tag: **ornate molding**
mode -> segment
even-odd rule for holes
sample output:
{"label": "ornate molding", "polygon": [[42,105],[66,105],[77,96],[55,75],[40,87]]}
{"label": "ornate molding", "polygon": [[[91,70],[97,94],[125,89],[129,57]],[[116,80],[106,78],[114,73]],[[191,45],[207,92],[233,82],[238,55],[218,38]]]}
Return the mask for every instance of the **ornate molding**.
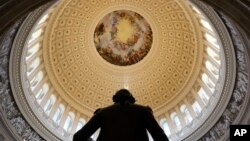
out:
{"label": "ornate molding", "polygon": [[[4,114],[3,119],[9,127],[8,127],[10,131],[15,135],[16,140],[27,140],[44,141],[43,137],[48,138],[48,136],[46,136],[37,130],[41,130],[46,128],[41,128],[37,127],[37,123],[31,121],[29,117],[31,115],[25,115],[28,114],[24,112],[25,108],[26,108],[24,102],[20,105],[21,100],[16,97],[20,96],[19,93],[15,93],[15,90],[11,89],[12,88],[16,86],[17,85],[10,84],[10,80],[13,80],[11,74],[9,74],[9,68],[11,72],[12,68],[13,70],[9,61],[11,49],[15,48],[16,47],[20,45],[17,45],[13,47],[12,46],[16,43],[13,43],[17,41],[14,41],[16,34],[17,36],[17,31],[22,33],[26,33],[24,30],[20,31],[21,28],[22,30],[21,24],[23,24],[24,19],[21,19],[16,22],[13,27],[10,28],[7,32],[3,34],[0,43],[0,89],[0,101],[1,107],[0,111]],[[43,12],[55,2],[51,2],[44,5],[42,6],[36,10],[35,11],[37,17],[40,17]],[[53,137],[52,140],[56,140]],[[16,66],[14,67],[21,68],[17,66]],[[18,59],[17,62],[19,62]],[[46,132],[48,132],[47,129]],[[10,69],[9,67],[10,64]]]}
{"label": "ornate molding", "polygon": [[27,17],[22,25],[19,30],[17,36],[14,41],[11,53],[10,62],[11,65],[9,66],[10,70],[10,80],[12,88],[13,95],[16,100],[16,104],[20,107],[20,110],[22,114],[25,118],[31,127],[41,136],[46,140],[51,140],[56,141],[63,140],[58,138],[55,134],[48,130],[46,126],[36,115],[33,110],[32,106],[29,105],[29,103],[26,98],[24,93],[23,84],[21,76],[21,56],[23,49],[23,47],[30,32],[34,24],[37,20],[54,2],[51,2],[47,4],[43,6],[42,6],[36,10]]}
{"label": "ornate molding", "polygon": [[43,141],[42,137],[39,136],[36,132],[28,123],[23,116],[15,101],[13,97],[13,94],[11,90],[11,86],[9,82],[9,61],[10,53],[13,42],[14,39],[24,19],[19,19],[10,29],[3,34],[0,43],[0,96],[0,112],[3,113],[2,119],[8,127],[10,131],[13,135],[16,140],[23,140],[21,139],[29,140],[34,139],[38,141]]}
{"label": "ornate molding", "polygon": [[236,73],[236,58],[235,53],[234,46],[231,40],[231,38],[223,22],[218,15],[212,8],[197,0],[189,0],[199,8],[203,10],[200,11],[204,12],[207,17],[211,22],[214,26],[215,30],[218,34],[221,40],[221,46],[223,47],[222,51],[223,51],[225,56],[223,56],[224,62],[226,63],[223,63],[225,70],[223,71],[225,74],[224,82],[220,81],[220,83],[224,83],[223,87],[221,89],[221,96],[216,98],[216,94],[212,101],[213,103],[213,100],[218,100],[218,102],[215,106],[214,108],[210,109],[210,111],[211,111],[209,116],[194,132],[182,140],[185,140],[190,141],[197,140],[201,139],[206,133],[210,133],[211,127],[212,129],[219,119],[220,120],[223,116],[223,112],[221,111],[225,111],[228,106],[229,102],[234,90],[235,81],[238,81]]}
{"label": "ornate molding", "polygon": [[234,26],[232,21],[226,16],[223,13],[219,12],[219,16],[223,21],[227,28],[229,32],[235,49],[236,54],[236,62],[237,68],[236,81],[231,99],[223,113],[221,117],[217,122],[200,140],[201,141],[206,140],[225,140],[229,138],[229,125],[232,124],[238,124],[245,113],[246,111],[247,106],[249,102],[249,94],[248,96],[249,90],[249,83],[248,85],[249,79],[249,56],[246,50],[246,47],[242,38],[239,32],[235,26]]}

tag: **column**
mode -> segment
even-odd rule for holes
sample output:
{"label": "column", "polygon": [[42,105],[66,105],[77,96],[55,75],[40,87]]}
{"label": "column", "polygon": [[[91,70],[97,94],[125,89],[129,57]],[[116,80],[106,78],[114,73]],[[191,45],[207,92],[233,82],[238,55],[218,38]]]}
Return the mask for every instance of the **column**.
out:
{"label": "column", "polygon": [[58,98],[53,106],[49,115],[49,116],[52,120],[56,112],[59,107],[60,103],[61,105],[61,100],[62,100],[60,96],[57,96],[57,98]]}
{"label": "column", "polygon": [[67,107],[65,107],[65,109],[60,120],[59,125],[59,131],[62,135],[67,136],[67,132],[65,132],[64,128],[63,128],[66,121],[68,115],[71,108],[67,105]]}
{"label": "column", "polygon": [[81,114],[77,113],[74,120],[71,131],[70,133],[73,134],[77,131],[76,130],[80,117],[80,115]]}
{"label": "column", "polygon": [[185,120],[183,116],[184,115],[180,110],[178,105],[177,107],[176,105],[175,110],[180,121],[182,127],[184,127],[186,124]]}
{"label": "column", "polygon": [[206,68],[203,67],[202,70],[205,74],[206,73],[210,80],[212,80],[214,84],[216,84],[217,80],[215,77],[212,73],[213,72],[211,72]]}
{"label": "column", "polygon": [[208,41],[205,41],[205,45],[210,48],[216,53],[219,54],[220,52],[219,48],[214,45]]}
{"label": "column", "polygon": [[[27,65],[30,65],[35,58],[37,57],[42,58],[41,56],[42,55],[42,50],[40,49],[38,51],[32,54],[32,56],[28,58],[28,60],[26,60],[26,63]],[[43,61],[41,60],[41,61]],[[41,47],[40,47],[41,48]],[[41,64],[41,63],[40,64]]]}
{"label": "column", "polygon": [[[43,63],[42,65],[41,63],[37,68],[28,75],[27,77],[30,81],[34,76],[35,78],[35,76],[41,69],[42,71],[44,67]],[[43,72],[44,72],[45,71],[43,71]]]}
{"label": "column", "polygon": [[196,92],[192,89],[191,91],[195,97],[196,101],[197,101],[201,108],[202,110],[203,108],[205,105],[205,104],[201,99],[197,93],[198,92]]}
{"label": "column", "polygon": [[48,101],[48,100],[52,94],[54,90],[53,88],[52,90],[50,84],[49,86],[49,90],[42,99],[41,103],[40,104],[40,105],[43,109],[45,105]]}
{"label": "column", "polygon": [[216,68],[220,68],[220,64],[217,62],[210,56],[206,54],[205,53],[204,58],[210,61],[212,65],[213,64]]}
{"label": "column", "polygon": [[199,82],[201,86],[204,90],[208,96],[209,97],[211,97],[213,93],[211,91],[209,87],[200,79],[198,79],[198,83]]}
{"label": "column", "polygon": [[166,118],[170,131],[170,133],[173,134],[177,131],[176,126],[174,125],[172,120],[168,114],[167,112],[165,115],[165,119]]}
{"label": "column", "polygon": [[47,75],[46,77],[42,79],[39,83],[40,84],[36,84],[38,85],[32,90],[35,95],[36,96],[40,89],[42,89],[44,83],[47,82],[48,78]]}
{"label": "column", "polygon": [[193,120],[196,116],[196,114],[190,103],[188,102],[186,98],[185,97],[184,102],[187,107],[189,111],[191,116],[192,116]]}

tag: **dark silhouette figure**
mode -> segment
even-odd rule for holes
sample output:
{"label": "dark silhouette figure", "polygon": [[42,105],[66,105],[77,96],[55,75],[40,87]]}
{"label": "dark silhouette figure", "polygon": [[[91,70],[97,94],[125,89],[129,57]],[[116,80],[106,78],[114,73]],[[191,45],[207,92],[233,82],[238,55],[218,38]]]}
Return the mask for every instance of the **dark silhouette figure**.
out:
{"label": "dark silhouette figure", "polygon": [[148,141],[149,139],[147,133],[147,129],[155,141],[168,141],[168,139],[161,127],[158,124],[153,115],[151,108],[135,104],[135,100],[129,91],[125,89],[121,89],[113,96],[113,100],[114,104],[110,106],[100,109],[96,110],[93,117],[87,123],[84,127],[74,134],[73,141],[87,141],[94,132],[100,127],[100,132],[97,141]]}

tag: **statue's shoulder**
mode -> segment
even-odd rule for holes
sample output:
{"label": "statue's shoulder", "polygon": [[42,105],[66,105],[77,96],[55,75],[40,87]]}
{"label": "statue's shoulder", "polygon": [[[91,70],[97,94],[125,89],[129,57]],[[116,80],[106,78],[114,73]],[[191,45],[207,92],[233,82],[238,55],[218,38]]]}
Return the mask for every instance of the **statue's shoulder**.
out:
{"label": "statue's shoulder", "polygon": [[146,109],[152,112],[152,108],[148,106],[145,106]]}
{"label": "statue's shoulder", "polygon": [[104,108],[99,108],[95,110],[94,114],[96,114],[102,110]]}
{"label": "statue's shoulder", "polygon": [[140,109],[152,112],[152,111],[151,107],[147,106],[139,105],[135,104],[136,107]]}

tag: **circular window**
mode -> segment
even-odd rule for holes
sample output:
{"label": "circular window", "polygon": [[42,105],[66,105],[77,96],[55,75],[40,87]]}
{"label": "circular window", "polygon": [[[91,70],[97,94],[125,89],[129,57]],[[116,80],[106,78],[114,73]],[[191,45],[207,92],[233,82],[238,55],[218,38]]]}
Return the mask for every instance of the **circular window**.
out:
{"label": "circular window", "polygon": [[125,10],[120,10],[118,11],[114,11],[104,16],[95,28],[94,39],[95,46],[98,52],[102,57],[104,59],[110,63],[115,65],[124,66],[131,65],[136,63],[142,60],[148,53],[151,47],[153,38],[151,28],[147,21],[139,14],[131,11]]}

